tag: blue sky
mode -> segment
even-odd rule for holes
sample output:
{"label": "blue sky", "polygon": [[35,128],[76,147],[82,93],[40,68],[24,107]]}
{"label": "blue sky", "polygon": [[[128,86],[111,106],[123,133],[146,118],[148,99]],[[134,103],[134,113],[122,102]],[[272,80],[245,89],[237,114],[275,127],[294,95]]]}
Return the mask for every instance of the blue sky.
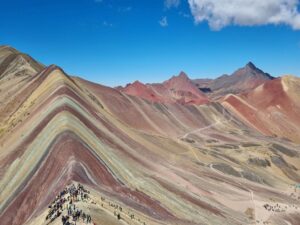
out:
{"label": "blue sky", "polygon": [[[248,12],[248,7],[242,8],[240,4],[227,9],[237,8],[243,10],[243,16],[232,10],[227,10],[226,0],[220,0],[224,5],[215,5],[216,11],[206,11],[205,5],[200,9],[198,4],[208,4],[210,0],[104,0],[100,1],[90,0],[50,0],[16,0],[1,2],[0,27],[0,44],[7,44],[29,54],[46,65],[56,64],[62,67],[68,74],[80,76],[92,81],[111,86],[122,85],[137,80],[144,82],[159,82],[165,80],[181,71],[185,71],[191,78],[217,77],[225,73],[230,73],[243,66],[249,61],[253,62],[259,67],[275,76],[286,74],[300,75],[300,36],[298,11],[300,6],[296,5],[296,13],[285,19],[281,18],[275,8],[270,12],[260,11],[261,7],[272,8],[268,5],[264,6],[259,5]],[[279,4],[292,0],[278,0]],[[219,8],[226,9],[220,12]],[[258,13],[253,15],[253,11]]]}

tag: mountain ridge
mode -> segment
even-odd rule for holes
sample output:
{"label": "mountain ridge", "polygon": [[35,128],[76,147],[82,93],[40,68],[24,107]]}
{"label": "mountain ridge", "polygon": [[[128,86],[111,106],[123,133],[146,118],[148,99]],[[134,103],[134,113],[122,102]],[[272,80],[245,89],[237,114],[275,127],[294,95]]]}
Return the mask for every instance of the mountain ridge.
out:
{"label": "mountain ridge", "polygon": [[[158,96],[157,92],[161,91],[163,85],[168,91],[173,91],[178,95],[188,95],[193,95],[191,99],[187,100],[182,99],[177,101],[183,104],[204,104],[209,102],[209,99],[214,100],[222,97],[230,93],[237,94],[250,91],[266,81],[274,79],[270,74],[264,72],[255,66],[252,62],[248,62],[245,66],[237,70],[230,75],[223,75],[215,79],[197,79],[191,80],[185,72],[181,71],[177,76],[173,76],[169,79],[161,83],[147,84],[143,87],[140,85],[140,88],[144,90],[145,94],[141,89],[140,91],[135,83],[127,84],[125,88],[118,87],[119,90],[131,95],[144,98],[153,101],[158,101],[162,102],[164,98]],[[167,91],[163,91],[163,95],[167,95]],[[146,94],[146,89],[152,93]],[[171,95],[168,100],[172,99]],[[135,88],[135,92],[131,90]],[[155,89],[155,88],[160,86],[160,88]],[[205,100],[205,95],[208,98]],[[153,91],[149,90],[154,88]],[[138,84],[144,84],[140,82]]]}
{"label": "mountain ridge", "polygon": [[176,102],[182,104],[204,104],[209,102],[207,98],[203,92],[196,87],[184,72],[180,72],[179,76],[173,76],[169,79],[160,84],[161,83],[148,84],[144,84],[139,81],[131,84],[127,84],[125,88],[120,88],[121,91],[127,94],[134,96],[141,97],[148,100],[155,102]]}

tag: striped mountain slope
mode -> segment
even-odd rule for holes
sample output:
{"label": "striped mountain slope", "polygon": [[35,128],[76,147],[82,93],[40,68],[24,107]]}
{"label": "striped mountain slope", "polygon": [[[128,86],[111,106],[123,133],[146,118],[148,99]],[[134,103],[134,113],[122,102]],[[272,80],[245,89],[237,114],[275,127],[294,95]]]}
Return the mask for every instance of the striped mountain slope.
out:
{"label": "striped mountain slope", "polygon": [[[274,224],[282,224],[282,221],[297,221],[299,211],[292,209],[280,214],[273,214],[266,211],[262,205],[277,202],[282,205],[300,204],[289,192],[290,185],[300,182],[300,158],[299,145],[279,138],[263,135],[236,114],[219,103],[209,103],[203,105],[153,102],[75,77],[68,76],[61,68],[53,65],[27,75],[31,78],[19,84],[21,88],[10,96],[18,102],[0,119],[0,220],[3,225],[38,224],[49,224],[45,219],[48,211],[48,206],[59,192],[71,183],[81,183],[91,191],[92,201],[81,207],[90,213],[94,224],[255,224],[255,220],[270,221]],[[116,218],[112,205],[122,206],[121,221]],[[59,217],[50,224],[62,224]]]}

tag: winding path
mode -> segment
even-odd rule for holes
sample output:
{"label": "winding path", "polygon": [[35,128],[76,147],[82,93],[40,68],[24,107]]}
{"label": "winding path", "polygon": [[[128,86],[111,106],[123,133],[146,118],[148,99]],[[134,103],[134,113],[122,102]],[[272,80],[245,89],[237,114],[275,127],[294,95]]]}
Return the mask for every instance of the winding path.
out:
{"label": "winding path", "polygon": [[[199,132],[213,127],[219,124],[225,125],[223,124],[228,123],[233,120],[231,119],[233,118],[231,114],[230,117],[230,119],[224,120],[220,120],[210,125],[194,130],[186,133],[179,138],[179,139],[183,139],[187,138],[190,134],[198,133]],[[251,200],[253,204],[254,208],[254,224],[258,224],[256,222],[256,206],[254,198],[254,194],[252,190],[246,187],[241,183],[238,181],[236,181],[239,185],[249,192]],[[222,176],[228,176],[225,174],[220,172],[213,168],[213,164],[208,164],[209,168],[214,172]],[[193,154],[198,161],[198,162],[202,163],[195,152],[193,148],[189,148],[192,150]],[[223,107],[223,110],[222,114],[225,118],[225,110]]]}
{"label": "winding path", "polygon": [[[232,121],[232,115],[230,115],[230,119],[224,120],[219,120],[216,122],[207,126],[196,129],[186,133],[180,137],[180,139],[185,138],[189,137],[188,136],[188,135],[200,132],[201,131],[211,128],[219,124],[223,124],[224,125],[226,123],[230,123],[228,122]],[[226,112],[224,108],[223,109],[222,114],[224,118],[225,116],[225,112]]]}

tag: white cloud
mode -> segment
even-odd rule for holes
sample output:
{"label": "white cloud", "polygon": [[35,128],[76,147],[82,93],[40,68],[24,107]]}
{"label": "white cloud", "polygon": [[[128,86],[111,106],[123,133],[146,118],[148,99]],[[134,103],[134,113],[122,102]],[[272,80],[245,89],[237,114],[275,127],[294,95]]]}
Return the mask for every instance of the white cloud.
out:
{"label": "white cloud", "polygon": [[300,14],[298,10],[299,0],[188,0],[192,14],[196,23],[207,21],[212,30],[219,30],[228,25],[250,26],[254,26],[271,24],[275,25],[282,24],[288,25],[295,29],[300,29]]}
{"label": "white cloud", "polygon": [[180,0],[165,0],[164,3],[167,8],[176,7],[178,7],[180,4]]}
{"label": "white cloud", "polygon": [[167,27],[168,26],[168,22],[167,17],[163,17],[159,22],[160,26],[165,27]]}

